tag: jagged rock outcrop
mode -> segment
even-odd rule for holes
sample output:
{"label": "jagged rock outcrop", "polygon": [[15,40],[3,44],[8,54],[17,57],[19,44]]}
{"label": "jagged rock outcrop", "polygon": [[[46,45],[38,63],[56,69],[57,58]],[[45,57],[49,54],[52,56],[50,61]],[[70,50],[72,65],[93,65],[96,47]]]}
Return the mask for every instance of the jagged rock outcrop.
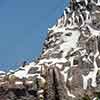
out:
{"label": "jagged rock outcrop", "polygon": [[[27,78],[24,80],[28,80],[31,76],[33,86],[31,87],[32,91],[36,91],[37,92],[32,94],[35,95],[36,100],[88,100],[99,100],[100,98],[100,1],[98,0],[70,0],[70,2],[69,6],[65,8],[64,13],[64,15],[60,18],[59,18],[57,23],[53,27],[48,29],[48,34],[47,38],[44,43],[43,51],[39,58],[38,59],[34,64],[25,65],[23,69],[25,70],[23,71],[18,71],[8,76],[10,79],[12,75],[16,77],[14,82],[13,82],[15,85],[16,78],[22,79],[23,82],[23,78]],[[25,81],[21,84],[23,84],[24,87],[25,85]],[[26,73],[23,76],[22,73]],[[26,88],[25,91],[29,91]],[[25,100],[23,99],[21,98],[21,100]],[[16,99],[11,99],[14,100]]]}
{"label": "jagged rock outcrop", "polygon": [[64,14],[59,20],[58,18],[58,23],[51,28],[49,29],[48,36],[47,40],[45,42],[45,46],[43,50],[43,53],[40,58],[39,63],[45,63],[49,65],[47,66],[53,66],[55,63],[55,65],[59,70],[59,71],[64,77],[64,79],[63,78],[59,78],[62,79],[60,80],[65,82],[67,90],[66,96],[68,97],[72,97],[73,100],[76,98],[79,99],[79,96],[82,97],[85,95],[89,95],[91,100],[94,98],[95,98],[95,93],[100,93],[100,85],[99,80],[100,76],[99,71],[100,73],[100,43],[99,45],[100,37],[100,28],[99,30],[100,24],[100,16],[99,18],[100,12],[100,8],[99,10],[100,5],[100,1],[98,0],[71,0],[70,3],[69,7],[65,9]]}

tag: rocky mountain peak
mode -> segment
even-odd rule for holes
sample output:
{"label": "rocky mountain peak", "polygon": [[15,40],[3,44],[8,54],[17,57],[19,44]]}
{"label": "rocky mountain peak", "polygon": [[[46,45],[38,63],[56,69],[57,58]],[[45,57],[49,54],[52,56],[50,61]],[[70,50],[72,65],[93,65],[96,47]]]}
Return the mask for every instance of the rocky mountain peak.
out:
{"label": "rocky mountain peak", "polygon": [[[49,28],[47,40],[46,38],[45,42],[43,52],[40,59],[39,63],[44,63],[50,66],[55,64],[55,67],[59,68],[60,70],[61,75],[64,76],[64,81],[67,85],[67,94],[73,98],[79,96],[77,95],[83,94],[85,90],[86,90],[92,94],[93,96],[93,92],[90,92],[92,88],[93,89],[96,91],[98,91],[99,85],[99,76],[98,74],[100,70],[100,65],[99,67],[100,59],[100,46],[99,42],[100,36],[100,16],[99,18],[100,12],[100,1],[98,0],[70,0],[70,5],[64,9],[64,16],[63,16],[57,20],[59,21],[51,28]],[[82,91],[80,93],[76,92],[78,91]]]}
{"label": "rocky mountain peak", "polygon": [[[39,99],[41,96],[43,100],[80,100],[85,97],[84,96],[84,95],[92,100],[96,100],[97,99],[96,95],[100,93],[100,1],[98,0],[70,0],[69,6],[65,8],[64,13],[64,15],[59,18],[57,22],[53,27],[49,28],[48,29],[48,35],[44,43],[43,51],[37,61],[34,64],[33,62],[27,65],[24,65],[24,67],[20,67],[20,69],[15,71],[15,72],[8,74],[7,74],[9,78],[13,77],[15,78],[13,79],[18,81],[16,84],[22,84],[26,85],[26,80],[30,83],[34,83],[33,87],[31,89],[35,89],[37,96],[35,97]],[[23,77],[25,80],[24,79],[24,83],[19,82],[23,80]],[[28,80],[32,80],[31,82]]]}

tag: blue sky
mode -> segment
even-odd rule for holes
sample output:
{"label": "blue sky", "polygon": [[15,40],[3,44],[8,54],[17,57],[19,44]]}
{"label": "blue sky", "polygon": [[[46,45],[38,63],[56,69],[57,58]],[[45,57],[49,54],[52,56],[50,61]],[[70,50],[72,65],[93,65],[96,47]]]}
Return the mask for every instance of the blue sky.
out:
{"label": "blue sky", "polygon": [[31,61],[31,60],[35,59],[40,55],[43,45],[44,39],[45,39],[47,35],[47,31],[48,27],[52,26],[63,13],[63,11],[66,5],[67,0],[0,0],[0,70],[7,70],[11,68],[17,68],[19,64],[20,64],[25,60]]}

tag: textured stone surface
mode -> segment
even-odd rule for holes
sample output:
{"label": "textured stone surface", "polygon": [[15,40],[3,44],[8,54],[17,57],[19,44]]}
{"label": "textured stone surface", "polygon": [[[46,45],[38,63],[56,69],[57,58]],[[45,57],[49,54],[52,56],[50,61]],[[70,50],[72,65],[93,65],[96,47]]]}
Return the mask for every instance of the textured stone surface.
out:
{"label": "textured stone surface", "polygon": [[[64,15],[60,18],[59,18],[57,22],[53,27],[48,29],[48,36],[44,43],[43,51],[39,58],[37,60],[34,65],[27,65],[31,69],[27,72],[26,76],[32,74],[31,78],[29,77],[24,77],[20,79],[15,75],[17,74],[12,74],[5,78],[3,79],[7,81],[8,82],[0,86],[1,86],[0,93],[0,98],[5,98],[2,100],[56,100],[99,100],[100,98],[100,1],[98,0],[70,0],[70,4],[69,5],[64,11]],[[15,86],[14,82],[16,81],[22,81],[22,85],[19,85]],[[26,85],[25,80],[29,81],[33,81],[31,85]],[[20,91],[20,95],[18,92],[16,91]],[[27,69],[25,66],[23,66]],[[1,81],[0,84],[2,83]]]}

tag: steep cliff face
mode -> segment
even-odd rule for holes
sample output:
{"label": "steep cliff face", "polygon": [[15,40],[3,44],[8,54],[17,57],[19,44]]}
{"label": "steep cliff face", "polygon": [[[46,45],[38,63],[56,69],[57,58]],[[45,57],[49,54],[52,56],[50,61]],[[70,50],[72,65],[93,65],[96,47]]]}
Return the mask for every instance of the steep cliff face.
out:
{"label": "steep cliff face", "polygon": [[[70,5],[64,11],[64,16],[63,16],[59,19],[58,20],[57,24],[53,26],[53,27],[49,29],[48,34],[47,40],[45,40],[45,45],[40,59],[38,64],[46,64],[49,68],[53,66],[53,70],[55,70],[56,67],[58,69],[58,73],[57,71],[53,71],[56,73],[55,75],[60,73],[63,77],[59,82],[61,81],[65,81],[61,84],[64,85],[66,87],[65,91],[68,96],[74,99],[77,98],[76,100],[78,100],[79,96],[89,95],[91,98],[91,100],[95,97],[95,93],[100,92],[100,45],[100,1],[98,0],[70,0]],[[67,100],[63,98],[59,100]]]}
{"label": "steep cliff face", "polygon": [[29,64],[24,66],[24,73],[23,70],[19,71],[16,71],[13,75],[20,79],[32,77],[34,83],[38,78],[38,82],[33,85],[38,84],[37,89],[37,94],[40,93],[38,96],[38,100],[41,96],[42,99],[49,100],[96,100],[98,94],[100,97],[100,1],[98,0],[70,0],[70,2],[69,6],[65,8],[64,13],[64,15],[58,19],[58,21],[53,27],[48,29],[48,34],[47,38],[44,43],[43,51],[39,58],[34,64],[32,63]]}

